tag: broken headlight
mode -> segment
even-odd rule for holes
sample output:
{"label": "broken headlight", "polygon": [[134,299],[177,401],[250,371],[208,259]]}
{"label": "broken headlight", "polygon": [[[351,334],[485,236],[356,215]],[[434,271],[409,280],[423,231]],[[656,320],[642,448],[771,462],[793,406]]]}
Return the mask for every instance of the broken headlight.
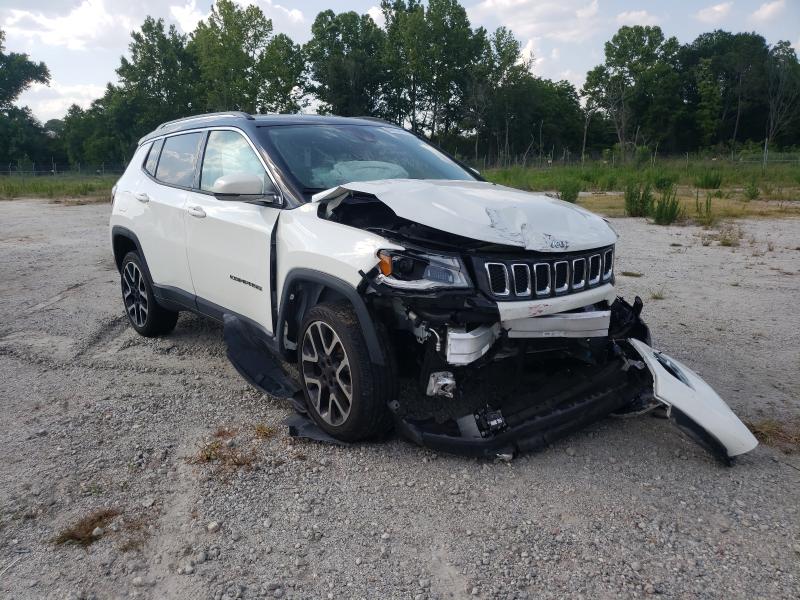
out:
{"label": "broken headlight", "polygon": [[378,254],[380,261],[378,265],[379,273],[377,277],[378,281],[399,289],[425,291],[443,288],[471,288],[471,282],[462,262],[458,257],[408,251],[382,250]]}

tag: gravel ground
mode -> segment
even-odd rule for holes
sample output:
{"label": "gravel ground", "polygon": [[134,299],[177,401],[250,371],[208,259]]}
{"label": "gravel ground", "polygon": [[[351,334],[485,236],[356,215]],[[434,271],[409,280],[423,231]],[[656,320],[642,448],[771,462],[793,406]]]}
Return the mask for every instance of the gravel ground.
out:
{"label": "gravel ground", "polygon": [[[677,598],[800,598],[800,458],[761,446],[727,469],[660,419],[605,420],[541,452],[503,464],[435,454],[400,440],[342,448],[292,441],[279,425],[290,407],[251,390],[227,362],[218,325],[183,314],[173,335],[155,340],[140,339],[125,323],[107,237],[108,205],[67,207],[36,201],[0,202],[0,451],[0,596],[7,598],[490,598],[617,598],[656,594]],[[697,368],[742,417],[753,419],[800,416],[800,313],[798,309],[800,220],[745,221],[739,247],[723,247],[696,227],[657,227],[636,219],[614,219],[620,235],[618,270],[642,273],[641,277],[619,275],[619,287],[630,297],[641,294],[657,346]],[[100,508],[120,513],[93,529],[92,545],[54,544],[56,535]],[[201,461],[205,449],[251,465],[239,468]]]}

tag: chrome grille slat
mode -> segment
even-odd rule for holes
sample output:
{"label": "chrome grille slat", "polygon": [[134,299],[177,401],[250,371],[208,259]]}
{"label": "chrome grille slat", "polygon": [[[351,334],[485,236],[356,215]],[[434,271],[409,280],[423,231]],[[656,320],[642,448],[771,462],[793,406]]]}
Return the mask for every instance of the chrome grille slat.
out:
{"label": "chrome grille slat", "polygon": [[513,286],[515,295],[519,297],[526,297],[531,295],[531,279],[530,270],[527,264],[523,263],[515,263],[511,265],[511,270],[513,277]]}
{"label": "chrome grille slat", "polygon": [[573,290],[580,290],[584,288],[586,284],[586,259],[582,258],[577,258],[572,261],[572,269],[571,286]]}
{"label": "chrome grille slat", "polygon": [[[557,261],[553,263],[553,268],[554,290],[557,294],[565,292],[569,289],[570,279],[569,261],[561,261]],[[558,285],[562,279],[561,271],[563,271],[563,285]]]}
{"label": "chrome grille slat", "polygon": [[551,292],[551,280],[550,265],[547,263],[536,263],[534,266],[535,292],[537,297],[549,296]]}
{"label": "chrome grille slat", "polygon": [[[508,269],[504,263],[494,262],[486,262],[485,267],[491,292],[497,296],[508,296],[510,293]],[[497,276],[502,277],[502,282],[496,280]]]}

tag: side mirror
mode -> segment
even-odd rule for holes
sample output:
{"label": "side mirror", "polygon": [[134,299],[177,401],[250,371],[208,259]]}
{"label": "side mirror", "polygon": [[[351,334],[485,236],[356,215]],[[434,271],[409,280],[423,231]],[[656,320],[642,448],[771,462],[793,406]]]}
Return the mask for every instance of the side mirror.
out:
{"label": "side mirror", "polygon": [[273,202],[278,200],[278,193],[271,181],[267,178],[247,173],[233,173],[216,179],[211,190],[215,196],[222,196],[232,200],[241,200],[249,202]]}

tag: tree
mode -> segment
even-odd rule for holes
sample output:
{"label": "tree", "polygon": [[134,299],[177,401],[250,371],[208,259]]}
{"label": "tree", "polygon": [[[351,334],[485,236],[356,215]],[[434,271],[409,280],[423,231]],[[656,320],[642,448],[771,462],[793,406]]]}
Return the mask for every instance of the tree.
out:
{"label": "tree", "polygon": [[702,135],[702,141],[704,145],[711,145],[716,138],[720,123],[721,93],[711,67],[711,58],[702,58],[696,70],[695,75],[699,97],[699,102],[696,112],[697,125]]}
{"label": "tree", "polygon": [[254,4],[242,9],[230,0],[219,0],[212,7],[207,21],[200,21],[192,34],[188,49],[196,59],[203,83],[202,87],[205,96],[201,112],[205,110],[227,110],[236,109],[257,113],[259,94],[262,83],[258,77],[273,28],[271,20],[266,18],[261,9]]}
{"label": "tree", "polygon": [[763,161],[765,167],[768,159],[769,145],[775,138],[788,124],[794,116],[794,112],[800,99],[800,66],[795,52],[788,41],[780,41],[770,50],[767,69],[769,80],[768,93],[769,109],[764,147]]}
{"label": "tree", "polygon": [[[677,70],[679,45],[675,37],[665,38],[659,26],[622,26],[605,46],[605,63],[588,72],[587,80],[582,93],[612,119],[624,157],[629,144],[638,144],[640,134],[646,143],[660,143],[670,132],[680,106],[680,81]],[[630,139],[631,131],[635,131],[634,139]]]}
{"label": "tree", "polygon": [[381,62],[381,55],[384,45],[384,33],[375,23],[369,15],[359,15],[353,11],[336,14],[330,9],[318,14],[312,26],[312,39],[304,46],[311,78],[306,89],[324,103],[323,110],[344,116],[379,115],[381,102],[380,94],[384,78]]}
{"label": "tree", "polygon": [[173,25],[166,30],[162,19],[156,20],[148,16],[138,31],[132,32],[129,46],[130,60],[123,56],[117,70],[122,88],[126,94],[137,97],[149,107],[137,120],[137,127],[142,134],[162,122],[201,111],[202,105],[195,100],[198,90],[198,71],[194,58],[186,49],[187,37],[179,34]]}
{"label": "tree", "polygon": [[50,80],[50,74],[46,65],[42,62],[36,63],[30,60],[27,54],[11,52],[5,54],[5,32],[0,29],[0,109],[8,109],[22,92],[34,83],[48,84]]}
{"label": "tree", "polygon": [[424,96],[423,92],[430,77],[430,65],[427,55],[429,46],[430,34],[424,8],[419,0],[382,0],[381,6],[385,21],[385,33],[381,59],[384,75],[381,94],[382,98],[381,113],[386,118],[401,125],[408,121],[413,132],[419,130],[419,116],[424,112]]}

